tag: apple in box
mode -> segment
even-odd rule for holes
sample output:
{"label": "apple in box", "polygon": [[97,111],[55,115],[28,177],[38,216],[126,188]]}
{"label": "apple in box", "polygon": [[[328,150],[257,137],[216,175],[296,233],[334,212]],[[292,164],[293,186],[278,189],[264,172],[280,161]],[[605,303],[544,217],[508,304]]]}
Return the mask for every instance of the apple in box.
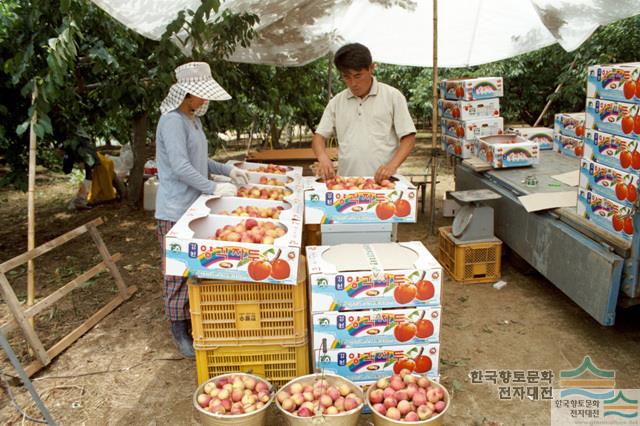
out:
{"label": "apple in box", "polygon": [[321,313],[331,311],[342,311],[407,307],[440,306],[442,267],[420,241],[413,242],[368,244],[343,244],[332,246],[307,246],[306,251],[311,293],[311,309],[313,313]]}
{"label": "apple in box", "polygon": [[614,201],[583,188],[579,188],[578,193],[577,214],[586,218],[607,231],[614,235],[630,241],[633,237],[634,229],[633,217],[634,213],[633,209],[622,205]]}
{"label": "apple in box", "polygon": [[294,194],[292,190],[286,187],[278,187],[263,185],[248,185],[239,186],[236,196],[250,198],[281,201],[287,199]]}
{"label": "apple in box", "polygon": [[296,221],[301,221],[303,217],[303,204],[299,201],[292,202],[236,197],[227,197],[201,196],[205,198],[204,204],[209,210],[211,214],[230,216],[236,216],[244,218],[252,217],[266,219],[278,219],[283,222]]}
{"label": "apple in box", "polygon": [[590,159],[607,166],[612,167],[631,173],[637,174],[640,169],[640,158],[639,141],[624,137],[610,134],[589,129],[586,131],[584,139],[584,158]]}
{"label": "apple in box", "polygon": [[444,118],[450,118],[463,120],[488,117],[496,117],[500,116],[499,98],[488,99],[475,101],[454,100],[438,99],[438,105],[440,116]]}
{"label": "apple in box", "polygon": [[272,175],[277,176],[283,176],[283,175],[291,177],[297,180],[301,179],[303,172],[302,167],[292,166],[284,166],[272,164],[267,164],[244,161],[230,160],[225,164],[229,164],[247,171],[253,174],[255,173]]}
{"label": "apple in box", "polygon": [[640,63],[628,63],[605,65],[595,65],[588,67],[587,86],[587,98],[598,98],[607,100],[628,102],[635,103],[640,103]]}
{"label": "apple in box", "polygon": [[372,177],[351,177],[337,176],[326,181],[325,183],[327,190],[356,190],[369,189],[367,190],[376,189],[395,189],[395,183],[387,179],[380,182],[380,184],[376,183]]}
{"label": "apple in box", "polygon": [[590,129],[598,130],[604,132],[634,139],[640,139],[640,105],[622,102],[617,102],[591,98],[587,98],[585,126]]}
{"label": "apple in box", "polygon": [[623,172],[614,168],[608,167],[586,159],[582,159],[580,173],[579,186],[630,208],[632,208],[637,198],[638,176],[633,174]]}
{"label": "apple in box", "polygon": [[416,188],[412,183],[402,176],[397,175],[378,183],[371,177],[349,177],[339,176],[324,182],[320,179],[307,179],[305,185],[305,223],[311,224],[364,223],[378,223],[382,221],[411,223],[416,221]]}
{"label": "apple in box", "polygon": [[[349,312],[328,312],[313,314],[313,335],[314,349],[334,348],[346,348],[380,346],[404,344],[434,343],[439,341],[441,307],[422,307],[420,308],[353,311]],[[433,287],[417,290],[433,292]]]}
{"label": "apple in box", "polygon": [[387,377],[393,374],[398,374],[404,369],[414,373],[423,374],[429,377],[437,377],[439,373],[439,342],[429,344],[407,345],[393,345],[382,347],[374,347],[343,349],[331,349],[325,352],[321,351],[316,367],[323,369],[328,373],[339,375],[349,380],[359,382],[375,380]]}

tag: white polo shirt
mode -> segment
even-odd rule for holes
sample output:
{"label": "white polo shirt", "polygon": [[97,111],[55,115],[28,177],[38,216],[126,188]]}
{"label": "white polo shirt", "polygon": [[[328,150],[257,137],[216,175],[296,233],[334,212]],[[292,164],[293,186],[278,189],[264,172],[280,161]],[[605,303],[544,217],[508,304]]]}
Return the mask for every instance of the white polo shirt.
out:
{"label": "white polo shirt", "polygon": [[355,97],[348,88],[344,90],[331,99],[324,111],[316,132],[327,139],[335,135],[337,139],[339,151],[338,164],[338,176],[373,176],[378,168],[390,161],[399,145],[399,139],[417,131],[409,112],[405,98],[400,91],[389,85],[377,82],[374,76],[369,94],[362,98]]}

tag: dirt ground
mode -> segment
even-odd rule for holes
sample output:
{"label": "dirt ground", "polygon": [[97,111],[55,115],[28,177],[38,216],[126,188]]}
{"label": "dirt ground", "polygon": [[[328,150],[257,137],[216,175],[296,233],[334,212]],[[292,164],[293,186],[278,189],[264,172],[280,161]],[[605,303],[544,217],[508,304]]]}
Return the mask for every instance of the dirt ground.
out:
{"label": "dirt ground", "polygon": [[[121,202],[96,207],[91,210],[71,213],[65,207],[75,190],[65,176],[44,172],[38,175],[36,197],[37,245],[100,216],[105,222],[99,229],[111,253],[122,252],[123,258],[119,263],[124,279],[138,289],[134,295],[31,379],[56,421],[62,425],[196,425],[190,398],[196,386],[195,362],[181,358],[174,348],[163,312],[160,285],[161,279],[159,247],[154,233],[155,223],[151,212],[132,211]],[[616,371],[616,386],[623,389],[640,388],[640,308],[619,311],[615,327],[602,327],[550,283],[536,273],[524,275],[503,258],[502,278],[508,285],[498,291],[489,284],[461,285],[446,277],[443,287],[440,367],[441,381],[452,393],[453,402],[445,420],[448,425],[548,425],[550,402],[527,399],[500,400],[498,386],[490,384],[471,384],[471,370],[550,370],[557,375],[560,370],[578,368],[584,356],[589,355],[598,367]],[[37,317],[37,333],[47,347],[79,325],[104,303],[115,296],[115,285],[106,273],[102,273],[49,310]],[[101,260],[89,236],[84,236],[36,259],[38,298],[46,295]],[[26,251],[27,196],[24,192],[0,191],[0,263]],[[7,379],[15,399],[32,417],[41,418],[25,389],[12,377],[15,373],[3,351],[0,355],[0,371]],[[399,226],[400,241],[421,240],[435,254],[438,248],[437,238],[429,235],[426,215],[420,213],[418,223]],[[36,424],[22,418],[9,401],[7,391],[0,393],[0,425]],[[400,172],[404,174],[422,171],[427,160],[425,145],[422,141]],[[439,170],[438,201],[444,191],[453,188],[453,172],[447,161],[442,161]],[[8,277],[21,301],[25,299],[26,271],[25,267],[15,269]],[[21,334],[13,333],[9,341],[25,365],[30,359]],[[0,306],[0,323],[6,322],[8,311],[3,302]],[[268,425],[282,424],[281,418],[271,414]],[[442,217],[438,211],[438,226],[448,225],[451,220]],[[371,417],[362,415],[360,425],[370,425]]]}

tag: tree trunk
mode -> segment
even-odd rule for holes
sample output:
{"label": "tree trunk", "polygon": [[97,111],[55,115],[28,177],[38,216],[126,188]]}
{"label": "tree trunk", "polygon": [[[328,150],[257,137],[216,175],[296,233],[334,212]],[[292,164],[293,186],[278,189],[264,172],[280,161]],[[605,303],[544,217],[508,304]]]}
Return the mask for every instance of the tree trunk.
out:
{"label": "tree trunk", "polygon": [[279,143],[280,136],[281,132],[281,129],[278,129],[277,122],[277,118],[279,114],[280,108],[280,99],[277,99],[274,107],[270,122],[270,128],[269,132],[271,137],[271,148],[274,149]]}
{"label": "tree trunk", "polygon": [[134,165],[130,172],[128,190],[128,203],[133,209],[140,209],[142,196],[145,156],[145,148],[148,123],[148,116],[146,111],[135,115],[133,121],[133,132],[132,149],[134,156]]}

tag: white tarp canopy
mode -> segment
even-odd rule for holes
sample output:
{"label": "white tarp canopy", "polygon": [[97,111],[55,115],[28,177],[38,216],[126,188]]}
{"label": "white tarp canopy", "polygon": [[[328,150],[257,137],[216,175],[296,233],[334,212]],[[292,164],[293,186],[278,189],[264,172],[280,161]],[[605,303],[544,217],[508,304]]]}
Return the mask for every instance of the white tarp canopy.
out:
{"label": "white tarp canopy", "polygon": [[[288,66],[303,65],[334,51],[346,42],[360,42],[369,47],[375,61],[393,64],[432,67],[432,0],[226,0],[221,7],[237,12],[249,11],[259,16],[260,22],[255,28],[258,35],[249,48],[238,48],[230,60],[234,61]],[[630,16],[640,14],[640,0],[441,0],[438,4],[438,66],[443,67],[462,67],[486,63],[511,57],[557,43],[568,51],[576,49],[600,26]],[[194,10],[200,5],[200,0],[92,0],[100,7],[132,30],[152,39],[159,39],[167,26],[181,10],[190,9]]]}

